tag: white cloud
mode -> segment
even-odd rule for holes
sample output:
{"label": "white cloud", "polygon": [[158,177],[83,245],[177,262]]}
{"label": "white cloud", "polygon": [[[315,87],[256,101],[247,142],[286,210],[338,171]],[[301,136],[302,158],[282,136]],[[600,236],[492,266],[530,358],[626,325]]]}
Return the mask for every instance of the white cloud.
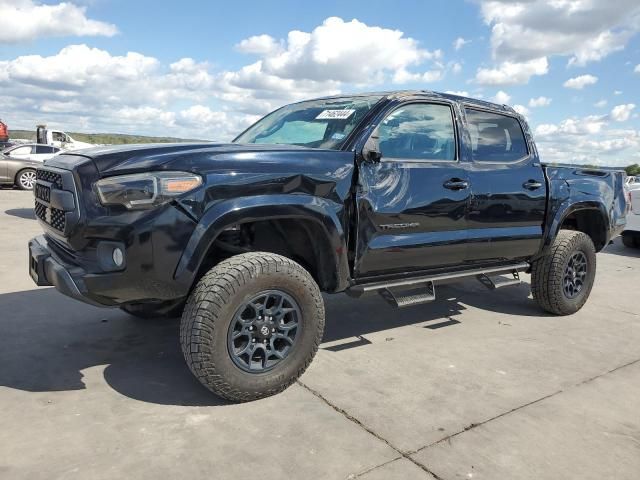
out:
{"label": "white cloud", "polygon": [[362,90],[374,84],[393,82],[429,83],[439,80],[449,71],[457,71],[456,62],[444,63],[442,51],[426,49],[400,31],[370,26],[356,20],[346,21],[332,16],[309,32],[292,31],[282,40],[264,34],[247,38],[236,45],[237,51],[258,57],[236,70],[217,70],[207,63],[184,57],[166,65],[153,57],[134,52],[118,55],[84,45],[70,45],[52,55],[27,55],[0,61],[0,103],[3,107],[3,115],[14,128],[24,127],[31,128],[37,123],[49,123],[69,130],[102,131],[158,135],[167,133],[165,127],[170,126],[172,135],[194,138],[230,139],[259,116],[292,101],[339,93],[344,90]]}
{"label": "white cloud", "polygon": [[480,84],[485,85],[508,85],[527,84],[532,76],[536,76],[545,75],[548,71],[548,62],[546,57],[542,57],[521,63],[507,61],[502,63],[496,68],[492,69],[484,68],[479,68],[476,74],[475,81]]}
{"label": "white cloud", "polygon": [[598,108],[603,108],[607,106],[608,102],[606,99],[602,99],[600,100],[593,105]]}
{"label": "white cloud", "polygon": [[513,106],[513,107],[516,112],[524,116],[528,116],[529,114],[530,113],[528,108],[522,105],[517,104]]}
{"label": "white cloud", "polygon": [[640,73],[640,64],[639,64],[635,67],[634,72],[636,73]]}
{"label": "white cloud", "polygon": [[240,43],[235,46],[237,50],[244,53],[263,55],[271,54],[277,52],[282,48],[281,44],[272,37],[266,34],[262,34],[243,39]]}
{"label": "white cloud", "polygon": [[591,85],[597,83],[598,79],[597,77],[589,74],[585,74],[577,77],[572,78],[566,81],[563,85],[564,87],[569,88],[581,90],[586,86]]}
{"label": "white cloud", "polygon": [[480,0],[483,17],[486,23],[492,27],[491,43],[495,59],[502,61],[525,62],[537,58],[557,55],[570,57],[568,64],[581,66],[594,61],[598,61],[612,53],[623,49],[631,37],[640,30],[640,4],[635,0]]}
{"label": "white cloud", "polygon": [[552,102],[552,99],[544,96],[542,96],[535,98],[531,98],[528,103],[529,107],[534,108],[549,106]]}
{"label": "white cloud", "polygon": [[442,79],[444,74],[443,70],[433,70],[422,73],[411,73],[405,70],[398,70],[393,77],[393,82],[398,84],[411,83],[430,83],[438,81]]}
{"label": "white cloud", "polygon": [[537,126],[535,130],[535,134],[542,137],[559,133],[567,135],[582,135],[589,134],[591,135],[600,133],[607,123],[606,120],[606,116],[586,116],[588,117],[580,118],[574,117],[567,119],[556,125],[552,124],[542,124]]}
{"label": "white cloud", "polygon": [[496,93],[496,95],[490,100],[492,101],[499,104],[508,104],[511,99],[511,96],[507,93],[501,90]]}
{"label": "white cloud", "polygon": [[[347,22],[337,17],[330,17],[310,32],[290,31],[285,41],[278,42],[268,36],[254,37],[241,42],[239,47],[257,54],[262,51],[259,72],[281,78],[298,80],[333,81],[356,83],[381,83],[386,77],[397,78],[402,82],[416,73],[410,73],[410,68],[418,66],[427,61],[435,61],[443,58],[440,50],[431,51],[421,48],[416,40],[405,36],[402,31],[367,25],[355,19]],[[280,43],[280,47],[274,47]]]}
{"label": "white cloud", "polygon": [[543,161],[549,162],[572,163],[585,163],[608,166],[625,166],[631,163],[631,159],[640,148],[640,131],[631,129],[622,130],[609,127],[608,116],[593,116],[582,117],[574,117],[566,119],[558,124],[540,124],[535,129],[535,137]]}
{"label": "white cloud", "polygon": [[451,72],[454,74],[459,74],[462,70],[462,64],[458,62],[454,62],[450,64],[450,66]]}
{"label": "white cloud", "polygon": [[0,0],[0,19],[2,19],[2,26],[0,30],[0,44],[8,44],[32,41],[39,38],[73,36],[112,36],[119,33],[115,25],[87,18],[86,13],[86,7],[78,6],[73,3],[63,2],[52,5],[30,0]]}
{"label": "white cloud", "polygon": [[610,114],[612,119],[618,122],[623,122],[627,121],[630,117],[633,110],[636,106],[635,104],[624,104],[622,105],[618,105],[613,108]]}
{"label": "white cloud", "polygon": [[453,43],[453,46],[456,51],[460,50],[462,48],[467,44],[471,43],[471,41],[470,40],[466,40],[462,37],[458,37]]}

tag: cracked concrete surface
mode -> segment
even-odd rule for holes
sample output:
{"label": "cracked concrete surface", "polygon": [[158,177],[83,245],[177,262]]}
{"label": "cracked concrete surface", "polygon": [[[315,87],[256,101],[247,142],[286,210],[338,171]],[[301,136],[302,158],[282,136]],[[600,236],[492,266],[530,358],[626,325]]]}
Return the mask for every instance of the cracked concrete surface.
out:
{"label": "cracked concrete surface", "polygon": [[440,287],[436,303],[395,311],[376,296],[358,300],[343,296],[327,297],[327,328],[323,345],[311,367],[299,382],[281,395],[250,404],[232,405],[213,397],[192,378],[178,350],[178,323],[169,320],[141,321],[116,310],[99,309],[69,300],[50,288],[36,289],[27,275],[26,241],[41,231],[31,215],[31,194],[0,189],[0,240],[5,253],[0,260],[0,429],[0,478],[22,479],[89,478],[235,478],[259,474],[270,478],[448,479],[637,478],[640,467],[640,310],[636,294],[640,281],[640,251],[626,250],[618,241],[598,257],[598,278],[589,302],[578,314],[563,318],[544,315],[530,299],[528,283],[491,292],[472,280]]}

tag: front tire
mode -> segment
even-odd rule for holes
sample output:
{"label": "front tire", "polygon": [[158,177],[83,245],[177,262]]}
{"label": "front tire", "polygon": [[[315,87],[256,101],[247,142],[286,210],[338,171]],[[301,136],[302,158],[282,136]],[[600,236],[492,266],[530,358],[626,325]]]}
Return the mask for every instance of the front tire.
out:
{"label": "front tire", "polygon": [[567,230],[560,230],[548,254],[535,261],[532,266],[532,281],[531,285],[533,297],[542,308],[551,313],[558,315],[567,315],[577,312],[587,301],[594,282],[596,270],[596,252],[591,238],[583,232]]}
{"label": "front tire", "polygon": [[24,190],[33,190],[36,182],[36,171],[33,169],[25,169],[20,171],[16,178],[15,184],[19,189]]}
{"label": "front tire", "polygon": [[314,357],[322,338],[325,318],[323,301],[319,288],[309,273],[296,262],[278,255],[261,252],[255,252],[235,256],[218,264],[202,277],[189,297],[182,317],[180,334],[182,351],[190,370],[203,385],[217,395],[231,401],[242,402],[254,400],[279,393],[292,384],[306,369]]}

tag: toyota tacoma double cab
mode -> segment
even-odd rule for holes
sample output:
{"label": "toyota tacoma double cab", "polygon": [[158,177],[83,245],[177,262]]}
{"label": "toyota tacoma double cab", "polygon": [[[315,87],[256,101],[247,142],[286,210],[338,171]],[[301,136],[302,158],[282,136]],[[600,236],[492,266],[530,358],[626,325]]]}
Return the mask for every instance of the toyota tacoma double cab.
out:
{"label": "toyota tacoma double cab", "polygon": [[37,285],[53,285],[63,294],[94,305],[118,307],[135,316],[181,315],[180,342],[188,366],[201,383],[217,395],[235,401],[247,401],[278,393],[293,383],[312,361],[323,335],[325,316],[322,292],[359,296],[376,291],[398,308],[434,301],[438,282],[474,276],[491,289],[520,282],[520,272],[530,272],[532,296],[544,310],[560,315],[574,314],[586,303],[594,282],[597,255],[624,227],[626,208],[623,172],[543,165],[525,119],[508,106],[428,91],[403,91],[322,98],[288,105],[267,115],[227,144],[205,143],[103,147],[58,155],[36,171],[35,213],[46,233],[29,241],[29,272]]}

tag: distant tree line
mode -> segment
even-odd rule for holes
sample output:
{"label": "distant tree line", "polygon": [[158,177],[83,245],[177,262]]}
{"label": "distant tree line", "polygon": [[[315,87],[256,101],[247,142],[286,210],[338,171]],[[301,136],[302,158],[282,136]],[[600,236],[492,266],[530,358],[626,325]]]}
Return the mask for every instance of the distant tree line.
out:
{"label": "distant tree line", "polygon": [[640,165],[636,164],[629,165],[629,166],[625,168],[626,174],[629,176],[640,176]]}
{"label": "distant tree line", "polygon": [[[95,144],[106,144],[111,145],[141,143],[173,143],[193,141],[193,140],[170,137],[156,137],[121,134],[112,134],[106,133],[88,134],[73,132],[67,132],[76,140],[83,142]],[[17,138],[35,141],[35,132],[27,130],[14,130],[11,130],[11,138]]]}

